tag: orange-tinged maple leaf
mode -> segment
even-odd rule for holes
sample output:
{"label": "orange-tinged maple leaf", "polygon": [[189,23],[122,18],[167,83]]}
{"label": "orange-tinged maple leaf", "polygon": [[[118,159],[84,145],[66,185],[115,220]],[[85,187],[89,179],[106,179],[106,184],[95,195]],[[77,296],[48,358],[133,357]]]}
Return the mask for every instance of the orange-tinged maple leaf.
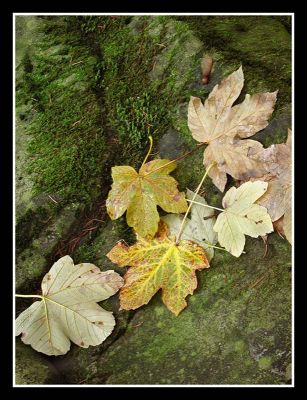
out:
{"label": "orange-tinged maple leaf", "polygon": [[138,174],[132,166],[117,166],[112,168],[112,172],[113,184],[106,203],[109,216],[114,220],[120,217],[127,209],[127,222],[129,226],[133,227],[138,235],[142,237],[148,236],[153,237],[158,230],[159,215],[157,209],[157,205],[168,212],[175,213],[181,213],[186,211],[188,207],[184,194],[178,191],[177,187],[178,183],[174,178],[168,175],[176,168],[176,163],[163,159],[157,159],[144,164],[140,169]]}
{"label": "orange-tinged maple leaf", "polygon": [[122,267],[127,266],[131,266],[124,277],[125,283],[120,293],[120,301],[121,309],[129,310],[138,308],[143,305],[147,304],[158,290],[162,288],[162,299],[167,308],[177,316],[187,305],[186,296],[193,293],[197,286],[196,270],[200,270],[209,267],[209,263],[206,256],[204,249],[192,241],[182,240],[177,244],[171,239],[162,234],[162,238],[157,238],[150,240],[140,238],[137,243],[129,247],[121,242],[117,244],[113,248],[107,255],[110,260]]}
{"label": "orange-tinged maple leaf", "polygon": [[277,92],[267,93],[260,93],[250,96],[248,93],[241,104],[231,107],[239,96],[244,84],[244,78],[241,66],[239,69],[231,74],[214,87],[204,104],[197,97],[191,97],[188,110],[188,124],[193,137],[199,142],[208,143],[204,153],[204,164],[207,168],[214,160],[217,164],[210,170],[209,175],[212,179],[214,184],[222,191],[224,191],[228,174],[237,179],[242,180],[263,175],[264,171],[260,162],[252,156],[262,150],[262,144],[254,140],[246,139],[267,126],[275,104]]}

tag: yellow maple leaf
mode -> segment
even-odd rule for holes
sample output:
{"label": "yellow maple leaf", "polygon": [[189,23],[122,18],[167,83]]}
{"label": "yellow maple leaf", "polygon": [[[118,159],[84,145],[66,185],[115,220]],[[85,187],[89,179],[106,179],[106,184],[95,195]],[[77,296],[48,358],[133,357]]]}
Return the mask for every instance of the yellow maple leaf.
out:
{"label": "yellow maple leaf", "polygon": [[159,215],[157,209],[157,204],[167,212],[176,213],[181,213],[186,211],[188,207],[184,194],[178,191],[177,187],[178,183],[174,178],[168,175],[176,168],[176,163],[163,159],[157,159],[142,165],[138,173],[130,166],[116,166],[112,168],[112,172],[113,184],[106,203],[109,216],[114,220],[121,217],[127,209],[127,221],[128,225],[134,228],[137,234],[143,237],[149,236],[153,237],[158,230]]}
{"label": "yellow maple leaf", "polygon": [[164,235],[162,237],[149,240],[140,238],[137,243],[129,247],[120,241],[107,255],[110,260],[122,267],[127,266],[131,266],[124,277],[125,283],[120,293],[120,299],[121,309],[129,310],[138,308],[143,305],[147,304],[158,290],[162,288],[162,299],[167,308],[177,316],[187,305],[185,298],[188,294],[192,294],[197,286],[196,270],[200,270],[210,266],[203,248],[192,242],[187,240],[183,240],[176,244],[175,239],[172,240]]}

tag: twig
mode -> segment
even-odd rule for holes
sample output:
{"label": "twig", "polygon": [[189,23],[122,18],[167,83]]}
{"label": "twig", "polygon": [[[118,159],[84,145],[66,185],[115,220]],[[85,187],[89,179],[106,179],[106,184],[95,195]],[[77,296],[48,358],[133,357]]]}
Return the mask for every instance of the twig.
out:
{"label": "twig", "polygon": [[179,157],[173,160],[172,160],[165,164],[143,175],[146,176],[166,167],[167,166],[173,163],[181,160],[185,158],[193,153],[201,147],[208,143],[203,142],[203,143],[198,144],[195,148]]}
{"label": "twig", "polygon": [[132,325],[133,328],[139,327],[139,326],[143,325],[144,321],[141,322],[135,325]]}
{"label": "twig", "polygon": [[85,62],[82,60],[71,64],[72,66],[75,65]]}
{"label": "twig", "polygon": [[201,206],[217,210],[223,212],[226,210],[216,207],[205,204],[195,201],[188,199],[186,200],[191,203],[200,205]]}
{"label": "twig", "polygon": [[56,204],[58,204],[58,202],[50,195],[47,196]]}
{"label": "twig", "polygon": [[257,286],[257,285],[263,281],[266,275],[267,274],[263,274],[263,275],[259,277],[261,278],[255,279],[257,280],[253,282],[249,287],[249,288],[253,288]]}
{"label": "twig", "polygon": [[265,247],[263,257],[264,258],[266,257],[268,249],[267,239],[267,235],[263,236],[261,236],[262,239],[264,243]]}
{"label": "twig", "polygon": [[72,128],[81,122],[82,119],[79,120],[73,123],[70,127],[71,128]]}

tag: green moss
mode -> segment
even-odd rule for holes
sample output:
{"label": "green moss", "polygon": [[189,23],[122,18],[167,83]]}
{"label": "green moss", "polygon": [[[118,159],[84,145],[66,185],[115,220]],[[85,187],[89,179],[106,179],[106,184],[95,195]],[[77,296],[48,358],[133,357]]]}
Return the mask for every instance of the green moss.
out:
{"label": "green moss", "polygon": [[118,131],[118,136],[121,144],[125,144],[125,150],[129,152],[129,147],[135,148],[136,147],[142,148],[145,143],[149,133],[157,130],[158,126],[156,122],[159,111],[157,107],[152,105],[150,93],[146,92],[136,97],[130,97],[117,104],[117,110],[116,108],[117,118],[116,122],[114,125]]}
{"label": "green moss", "polygon": [[[33,34],[45,31],[44,40],[38,35],[31,57],[27,52],[23,60],[24,73],[18,85],[16,96],[17,105],[30,103],[37,112],[28,129],[31,138],[28,147],[30,159],[27,166],[27,172],[31,174],[34,182],[34,192],[38,194],[42,192],[59,194],[63,201],[74,199],[86,201],[99,194],[105,149],[106,150],[104,132],[101,125],[101,111],[98,100],[92,89],[93,84],[94,66],[97,61],[91,54],[91,48],[83,46],[81,32],[76,29],[67,32],[68,26],[63,17],[56,17],[43,23],[36,20],[36,27]],[[46,34],[47,27],[53,30]]]}
{"label": "green moss", "polygon": [[32,239],[36,237],[46,225],[47,221],[49,222],[51,217],[51,211],[48,212],[47,208],[42,207],[38,207],[35,211],[30,208],[18,221],[16,227],[16,255],[20,254],[30,243]]}
{"label": "green moss", "polygon": [[188,25],[174,20],[169,17],[142,17],[134,18],[127,26],[125,18],[118,18],[116,24],[112,24],[109,30],[100,40],[103,57],[103,85],[107,108],[108,122],[116,132],[120,141],[124,146],[125,159],[132,159],[136,162],[141,160],[139,149],[146,146],[148,134],[153,134],[155,142],[170,124],[171,115],[186,83],[191,75],[191,70],[200,47],[200,42],[190,34]]}
{"label": "green moss", "polygon": [[271,367],[272,363],[272,358],[270,357],[261,357],[258,361],[259,368],[262,369],[267,369]]}
{"label": "green moss", "polygon": [[[52,264],[50,257],[60,239],[66,236],[68,232],[76,222],[77,218],[77,211],[81,209],[78,204],[73,203],[63,208],[61,211],[53,214],[50,212],[48,221],[41,221],[41,226],[37,221],[38,214],[35,215],[33,226],[26,219],[21,221],[22,225],[18,225],[17,243],[20,247],[17,252],[16,267],[16,289],[21,292],[26,293],[32,293],[40,288],[40,281]],[[21,234],[28,227],[30,231],[25,233],[26,240],[20,244],[22,239]],[[31,218],[30,212],[26,217]]]}
{"label": "green moss", "polygon": [[16,385],[41,385],[50,383],[54,378],[61,384],[61,378],[49,362],[38,353],[29,346],[24,345],[19,338],[16,344],[16,360],[15,379]]}

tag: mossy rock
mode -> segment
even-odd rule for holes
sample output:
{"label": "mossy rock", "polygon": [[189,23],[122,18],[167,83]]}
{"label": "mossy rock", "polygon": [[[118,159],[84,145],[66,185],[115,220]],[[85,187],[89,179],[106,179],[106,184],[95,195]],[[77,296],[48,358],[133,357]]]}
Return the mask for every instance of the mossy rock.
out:
{"label": "mossy rock", "polygon": [[87,368],[85,358],[74,357],[75,368],[70,361],[70,368],[60,369],[67,380],[71,383],[86,377],[86,383],[93,384],[254,384],[282,384],[289,383],[288,371],[291,360],[291,266],[290,245],[276,234],[269,236],[269,250],[267,256],[263,257],[264,245],[261,239],[247,240],[246,253],[238,259],[226,253],[217,251],[210,269],[198,274],[198,287],[194,295],[188,297],[188,307],[177,317],[173,316],[162,303],[159,292],[148,304],[135,312],[123,335],[114,342]]}
{"label": "mossy rock", "polygon": [[50,361],[47,360],[47,358],[38,353],[29,346],[25,346],[19,338],[16,342],[15,377],[15,381],[16,385],[40,385],[47,384],[55,380],[61,384],[62,378],[56,370]]}
{"label": "mossy rock", "polygon": [[[70,204],[69,179],[80,186],[80,199],[90,203],[102,189],[106,195],[110,186],[110,166],[126,164],[138,167],[146,153],[149,132],[154,136],[154,153],[166,158],[174,158],[196,146],[187,126],[187,106],[191,95],[206,98],[216,83],[243,64],[245,85],[238,102],[242,101],[246,93],[279,90],[277,103],[270,125],[252,138],[267,145],[284,142],[291,122],[291,39],[285,20],[271,17],[226,17],[214,16],[192,17],[146,16],[111,18],[107,15],[95,18],[55,17],[40,20],[41,33],[47,39],[36,52],[28,52],[34,70],[27,69],[37,85],[45,85],[44,68],[50,68],[49,82],[41,93],[39,116],[32,112],[33,103],[19,104],[27,122],[33,127],[30,154],[43,154],[34,161],[44,172],[43,179],[34,174],[33,181],[39,196],[59,193]],[[50,383],[129,384],[291,384],[291,248],[287,241],[272,233],[268,239],[268,254],[263,258],[264,245],[261,239],[247,239],[246,252],[238,259],[217,249],[210,269],[198,273],[198,287],[194,295],[187,298],[188,306],[178,317],[173,316],[162,303],[159,293],[145,306],[136,311],[119,311],[118,295],[104,302],[102,306],[114,313],[117,323],[115,330],[102,345],[84,350],[74,345],[68,355],[49,359],[61,374],[47,379],[45,374],[34,379]],[[48,236],[43,225],[29,223],[29,237],[21,252],[25,258],[18,266],[18,287],[27,290],[37,288],[48,264],[47,255],[75,222],[73,217],[54,228],[53,242],[44,242]],[[75,262],[92,262],[103,270],[114,269],[123,275],[125,271],[111,263],[105,255],[121,239],[133,244],[134,236],[123,217],[116,221],[105,220],[96,234],[83,240],[72,256]],[[204,173],[202,149],[181,161],[172,175],[178,180],[180,190],[195,189]],[[210,54],[215,62],[208,85],[201,85],[200,60],[204,53]],[[212,205],[220,206],[222,195],[208,179],[202,189]],[[84,113],[87,118],[74,134],[69,129]],[[80,152],[87,173],[78,168],[74,156]],[[18,73],[19,80],[26,78],[21,68]],[[35,18],[27,23],[35,31]],[[26,207],[23,214],[30,220],[31,215]],[[73,62],[67,57],[71,50],[74,56]],[[24,33],[25,27],[20,23],[19,29]],[[50,123],[48,130],[38,131]],[[52,142],[57,129],[57,141]],[[60,157],[55,155],[60,145]],[[228,187],[234,183],[229,177]],[[52,223],[57,220],[52,213]],[[25,40],[19,47],[24,49]]]}
{"label": "mossy rock", "polygon": [[[44,275],[48,271],[51,266],[50,257],[53,251],[60,241],[77,222],[77,217],[80,211],[80,205],[72,203],[61,210],[59,214],[54,216],[50,216],[47,226],[43,224],[36,236],[33,231],[31,239],[31,236],[24,244],[19,236],[19,245],[16,262],[16,290],[20,293],[33,293],[33,290],[37,291],[40,287],[40,282]],[[24,221],[25,229],[29,228],[29,222]]]}

